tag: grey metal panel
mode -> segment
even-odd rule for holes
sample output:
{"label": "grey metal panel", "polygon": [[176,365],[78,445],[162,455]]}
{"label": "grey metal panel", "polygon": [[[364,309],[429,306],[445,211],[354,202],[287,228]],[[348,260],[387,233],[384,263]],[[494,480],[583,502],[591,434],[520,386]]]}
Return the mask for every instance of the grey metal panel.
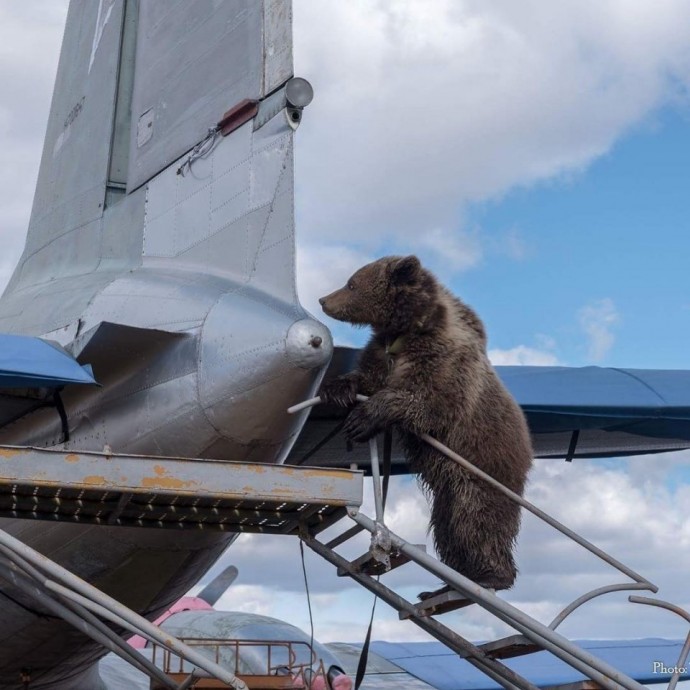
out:
{"label": "grey metal panel", "polygon": [[70,276],[86,274],[97,270],[100,261],[101,241],[101,217],[65,232],[31,254],[26,255],[20,269],[18,286],[33,285],[65,276]]}
{"label": "grey metal panel", "polygon": [[[201,140],[229,109],[243,99],[260,99],[264,94],[263,26],[264,22],[264,3],[256,0],[195,0],[174,3],[167,0],[149,0],[141,4],[138,34],[128,186],[130,190],[141,185]],[[284,47],[285,35],[277,25],[275,12],[270,12],[272,31],[271,37],[276,66],[270,70],[272,82],[286,71],[284,65],[291,50]]]}
{"label": "grey metal panel", "polygon": [[144,268],[123,275],[115,280],[97,295],[82,315],[84,331],[93,328],[103,321],[125,324],[141,328],[156,328],[171,331],[181,331],[200,326],[211,307],[222,293],[239,286],[213,277],[161,265],[160,269]]}
{"label": "grey metal panel", "polygon": [[62,278],[54,281],[5,294],[0,302],[0,331],[11,333],[18,333],[30,335],[41,335],[77,322],[94,295],[114,279],[114,274],[105,272],[95,272],[87,275]]}
{"label": "grey metal panel", "polygon": [[[123,0],[102,0],[98,3],[87,0],[75,0],[70,5],[63,44],[25,250],[8,288],[8,293],[22,285],[32,284],[40,280],[46,267],[53,271],[52,276],[68,266],[68,274],[75,272],[69,265],[77,249],[71,249],[70,244],[94,243],[98,225],[87,225],[101,216],[105,197],[105,188],[109,162],[123,10]],[[38,259],[24,272],[22,266],[50,243],[58,241],[49,251],[58,268],[49,267],[47,261]],[[61,237],[78,228],[77,237],[60,242]],[[92,257],[92,246],[85,252]]]}
{"label": "grey metal panel", "polygon": [[292,0],[264,0],[264,86],[263,95],[269,94],[293,75],[292,42]]}
{"label": "grey metal panel", "polygon": [[[267,298],[251,290],[224,294],[214,306],[205,321],[202,333],[199,367],[199,400],[209,420],[223,438],[245,446],[245,451],[262,447],[272,460],[280,461],[292,442],[281,447],[275,445],[294,438],[303,421],[292,422],[286,410],[299,391],[313,390],[320,380],[321,368],[331,356],[331,336],[324,326],[310,319],[304,319],[304,312],[288,304]],[[314,335],[322,339],[323,347],[314,348],[309,343]],[[314,357],[302,365],[300,357]]]}
{"label": "grey metal panel", "polygon": [[131,111],[135,65],[138,20],[139,12],[139,0],[124,0],[125,5],[118,79],[117,102],[116,106],[112,142],[112,147],[108,180],[110,184],[126,185],[129,159],[129,150],[132,116]]}
{"label": "grey metal panel", "polygon": [[255,132],[250,121],[225,138],[218,140],[209,155],[194,160],[183,176],[177,172],[185,157],[172,164],[147,184],[146,215],[143,240],[144,256],[175,259],[175,263],[228,275],[239,282],[249,283],[282,300],[298,303],[295,286],[293,133],[283,109]]}
{"label": "grey metal panel", "polygon": [[142,250],[145,203],[145,190],[141,189],[134,193],[126,196],[115,204],[106,208],[102,219],[101,242],[101,250],[99,270],[129,269],[138,267],[142,261]]}

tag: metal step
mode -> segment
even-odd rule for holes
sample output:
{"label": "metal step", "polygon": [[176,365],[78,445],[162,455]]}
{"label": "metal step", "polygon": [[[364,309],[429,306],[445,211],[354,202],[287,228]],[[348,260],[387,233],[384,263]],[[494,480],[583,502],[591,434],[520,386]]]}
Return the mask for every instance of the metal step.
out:
{"label": "metal step", "polygon": [[[452,590],[424,600],[418,603],[414,606],[416,614],[423,617],[428,617],[447,613],[476,603],[470,599],[466,598],[458,592]],[[399,612],[399,619],[404,620],[412,618],[412,614],[404,611]]]}
{"label": "metal step", "polygon": [[345,516],[348,506],[360,506],[362,499],[362,474],[356,471],[307,468],[198,459],[123,455],[107,453],[53,451],[45,449],[0,446],[0,517],[139,527],[181,528],[277,534],[298,534],[301,524],[312,532],[319,532]]}
{"label": "metal step", "polygon": [[[387,568],[385,564],[376,560],[369,551],[352,562],[352,569],[356,572],[372,576],[377,576],[393,570],[409,562],[410,558],[399,552],[392,552],[390,555],[390,568]],[[337,571],[338,576],[342,577],[351,575],[348,571],[342,568],[338,568]],[[417,548],[426,551],[426,545],[418,544]]]}
{"label": "metal step", "polygon": [[494,659],[504,659],[527,655],[540,651],[542,651],[542,647],[534,643],[522,635],[517,634],[480,645],[479,649],[486,652]]}

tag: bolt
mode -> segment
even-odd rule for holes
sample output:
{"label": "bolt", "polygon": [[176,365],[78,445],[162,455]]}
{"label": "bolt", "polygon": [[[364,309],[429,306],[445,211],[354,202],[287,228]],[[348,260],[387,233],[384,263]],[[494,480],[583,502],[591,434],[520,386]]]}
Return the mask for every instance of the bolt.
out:
{"label": "bolt", "polygon": [[312,337],[309,342],[313,348],[319,348],[324,340],[319,336],[312,336]]}

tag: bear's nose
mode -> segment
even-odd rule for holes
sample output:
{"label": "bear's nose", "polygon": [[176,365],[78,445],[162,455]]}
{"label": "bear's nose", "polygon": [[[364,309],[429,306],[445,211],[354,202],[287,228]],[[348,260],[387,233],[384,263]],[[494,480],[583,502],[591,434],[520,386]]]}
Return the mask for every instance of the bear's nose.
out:
{"label": "bear's nose", "polygon": [[325,297],[322,297],[321,299],[320,297],[318,301],[322,307],[325,303]]}

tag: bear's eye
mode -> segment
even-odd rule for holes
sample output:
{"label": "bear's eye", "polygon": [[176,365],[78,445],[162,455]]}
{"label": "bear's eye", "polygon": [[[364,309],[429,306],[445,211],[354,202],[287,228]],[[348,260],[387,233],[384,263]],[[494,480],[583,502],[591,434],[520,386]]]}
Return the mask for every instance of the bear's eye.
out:
{"label": "bear's eye", "polygon": [[353,282],[351,281],[349,282],[348,282],[347,286],[349,290],[354,290],[355,288],[355,286]]}

